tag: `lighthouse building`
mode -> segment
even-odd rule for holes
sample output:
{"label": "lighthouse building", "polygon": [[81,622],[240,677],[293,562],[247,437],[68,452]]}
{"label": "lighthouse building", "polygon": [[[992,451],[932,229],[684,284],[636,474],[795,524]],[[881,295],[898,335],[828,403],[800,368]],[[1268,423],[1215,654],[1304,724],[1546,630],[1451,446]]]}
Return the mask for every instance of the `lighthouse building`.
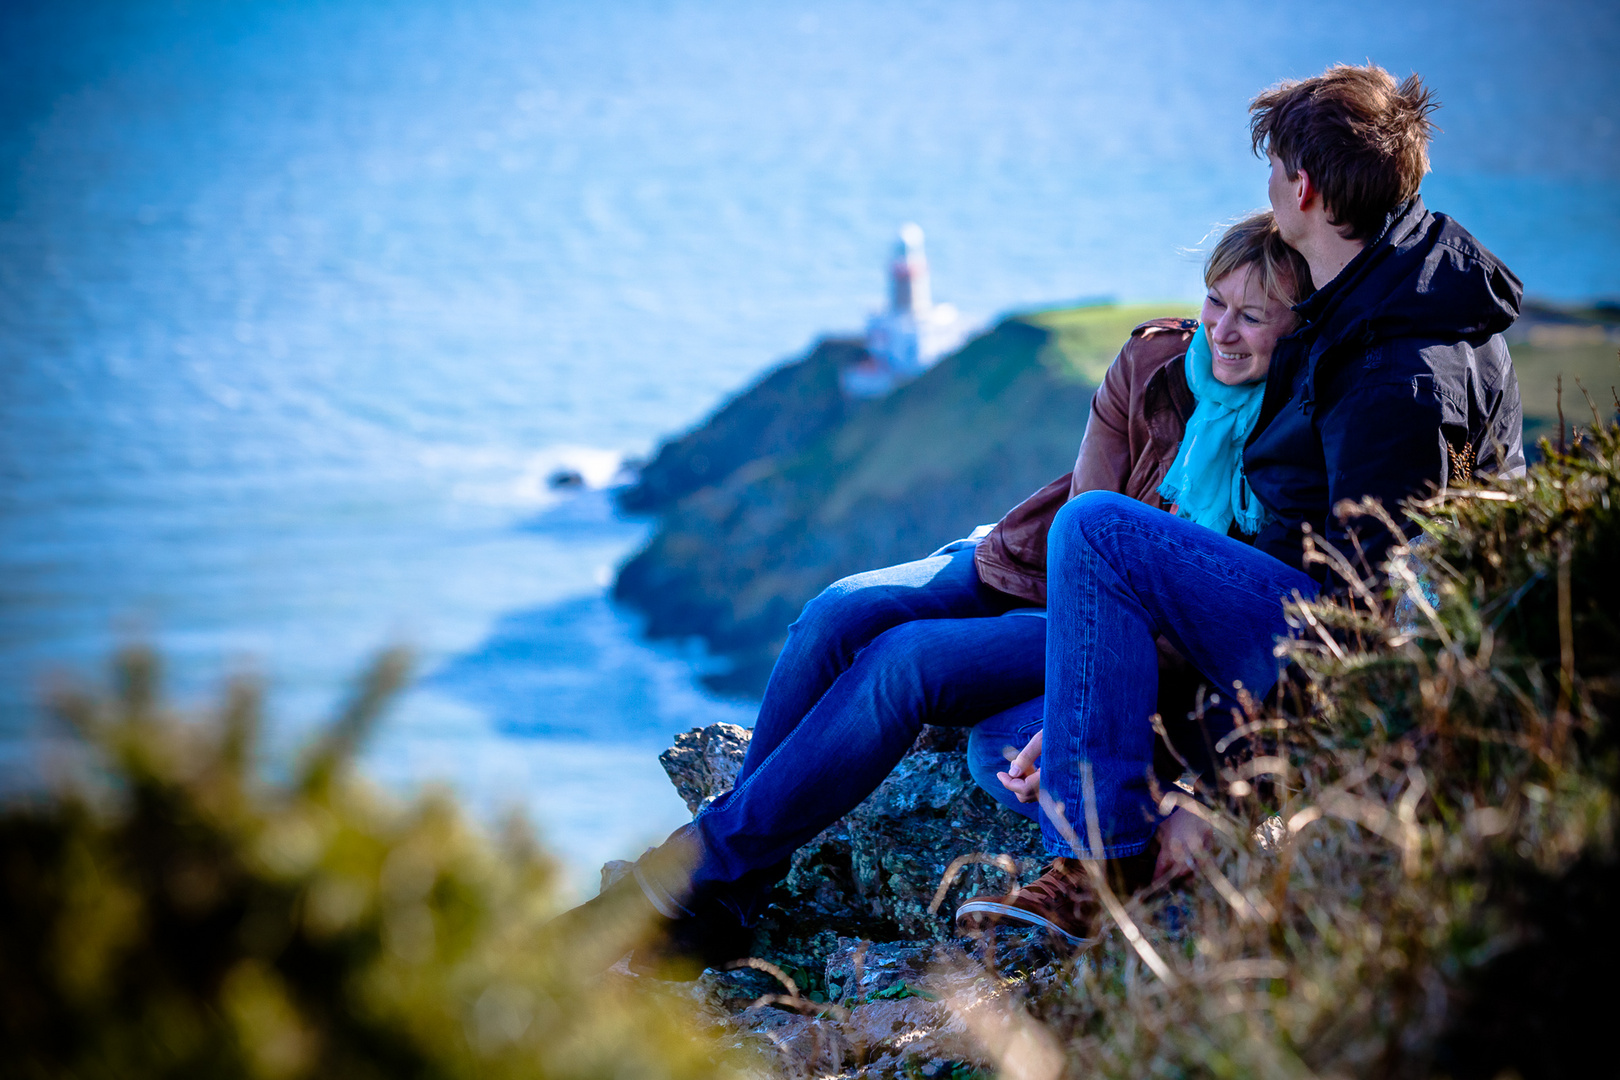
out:
{"label": "lighthouse building", "polygon": [[910,223],[901,229],[889,267],[889,309],[870,316],[865,333],[866,359],[843,370],[841,381],[845,392],[854,398],[880,397],[919,374],[941,357],[958,348],[965,337],[968,328],[953,304],[933,304],[922,228]]}

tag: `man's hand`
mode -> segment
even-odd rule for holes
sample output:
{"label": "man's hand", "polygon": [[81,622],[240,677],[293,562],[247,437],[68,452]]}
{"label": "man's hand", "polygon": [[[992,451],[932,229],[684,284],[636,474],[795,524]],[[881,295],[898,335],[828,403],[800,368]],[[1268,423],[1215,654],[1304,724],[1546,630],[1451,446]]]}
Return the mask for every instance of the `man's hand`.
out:
{"label": "man's hand", "polygon": [[1039,763],[1042,741],[1042,733],[1038,731],[1029,742],[1011,761],[1007,771],[997,773],[998,780],[1023,803],[1037,802],[1039,789]]}
{"label": "man's hand", "polygon": [[1154,878],[1161,881],[1186,876],[1194,870],[1197,856],[1209,853],[1213,848],[1213,829],[1204,819],[1178,806],[1161,824],[1158,830],[1159,850],[1155,866]]}

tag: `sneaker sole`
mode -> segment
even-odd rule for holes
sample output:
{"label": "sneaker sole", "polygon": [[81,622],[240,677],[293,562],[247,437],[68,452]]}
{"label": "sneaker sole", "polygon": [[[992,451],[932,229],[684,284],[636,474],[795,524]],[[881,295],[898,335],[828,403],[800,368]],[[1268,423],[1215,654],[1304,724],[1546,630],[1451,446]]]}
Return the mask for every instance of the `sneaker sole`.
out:
{"label": "sneaker sole", "polygon": [[[967,922],[969,930],[984,930],[996,925],[1010,922],[1039,927],[1061,938],[1076,948],[1085,948],[1097,943],[1098,937],[1081,937],[1071,933],[1037,913],[1011,905],[990,901],[970,901],[963,904],[956,913],[956,923],[960,926]],[[986,920],[976,920],[969,918],[975,915],[992,916]]]}

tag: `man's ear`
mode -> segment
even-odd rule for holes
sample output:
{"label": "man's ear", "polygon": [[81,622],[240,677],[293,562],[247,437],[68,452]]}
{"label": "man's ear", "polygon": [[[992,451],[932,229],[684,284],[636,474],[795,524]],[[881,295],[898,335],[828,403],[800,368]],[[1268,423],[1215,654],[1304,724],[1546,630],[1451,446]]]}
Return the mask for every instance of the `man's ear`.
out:
{"label": "man's ear", "polygon": [[1291,184],[1298,209],[1302,212],[1310,210],[1312,206],[1320,202],[1321,195],[1319,190],[1310,176],[1302,167],[1291,180]]}

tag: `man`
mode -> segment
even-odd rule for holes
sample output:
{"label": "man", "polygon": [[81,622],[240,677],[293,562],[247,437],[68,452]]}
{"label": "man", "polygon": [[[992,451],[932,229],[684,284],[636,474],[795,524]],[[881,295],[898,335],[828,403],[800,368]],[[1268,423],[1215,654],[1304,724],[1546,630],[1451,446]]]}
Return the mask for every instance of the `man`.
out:
{"label": "man", "polygon": [[[1374,496],[1393,511],[1401,501],[1480,474],[1513,475],[1524,469],[1518,384],[1501,333],[1517,318],[1522,288],[1517,278],[1454,221],[1427,211],[1418,193],[1428,162],[1433,101],[1416,75],[1399,84],[1382,68],[1339,65],[1319,76],[1266,90],[1251,103],[1252,146],[1271,161],[1269,197],[1284,239],[1307,259],[1315,291],[1296,308],[1303,326],[1275,346],[1260,414],[1244,450],[1244,472],[1268,515],[1253,548],[1105,492],[1083,494],[1060,511],[1049,533],[1046,704],[1042,733],[1010,766],[1011,780],[1031,776],[1044,756],[1039,782],[1083,839],[1088,815],[1095,815],[1111,880],[1125,891],[1148,883],[1157,815],[1146,780],[1154,739],[1149,723],[1157,678],[1155,636],[1163,634],[1221,693],[1234,700],[1239,687],[1263,697],[1277,682],[1274,640],[1287,634],[1282,602],[1333,587],[1328,567],[1303,561],[1307,533],[1357,567],[1376,568],[1395,536],[1353,534],[1332,512],[1341,500]],[[1097,904],[1060,824],[1043,814],[1043,841],[1055,861],[1038,881],[1009,895],[973,898],[958,910],[958,925],[971,929],[998,922],[1042,925],[1080,942],[1093,934]]]}

